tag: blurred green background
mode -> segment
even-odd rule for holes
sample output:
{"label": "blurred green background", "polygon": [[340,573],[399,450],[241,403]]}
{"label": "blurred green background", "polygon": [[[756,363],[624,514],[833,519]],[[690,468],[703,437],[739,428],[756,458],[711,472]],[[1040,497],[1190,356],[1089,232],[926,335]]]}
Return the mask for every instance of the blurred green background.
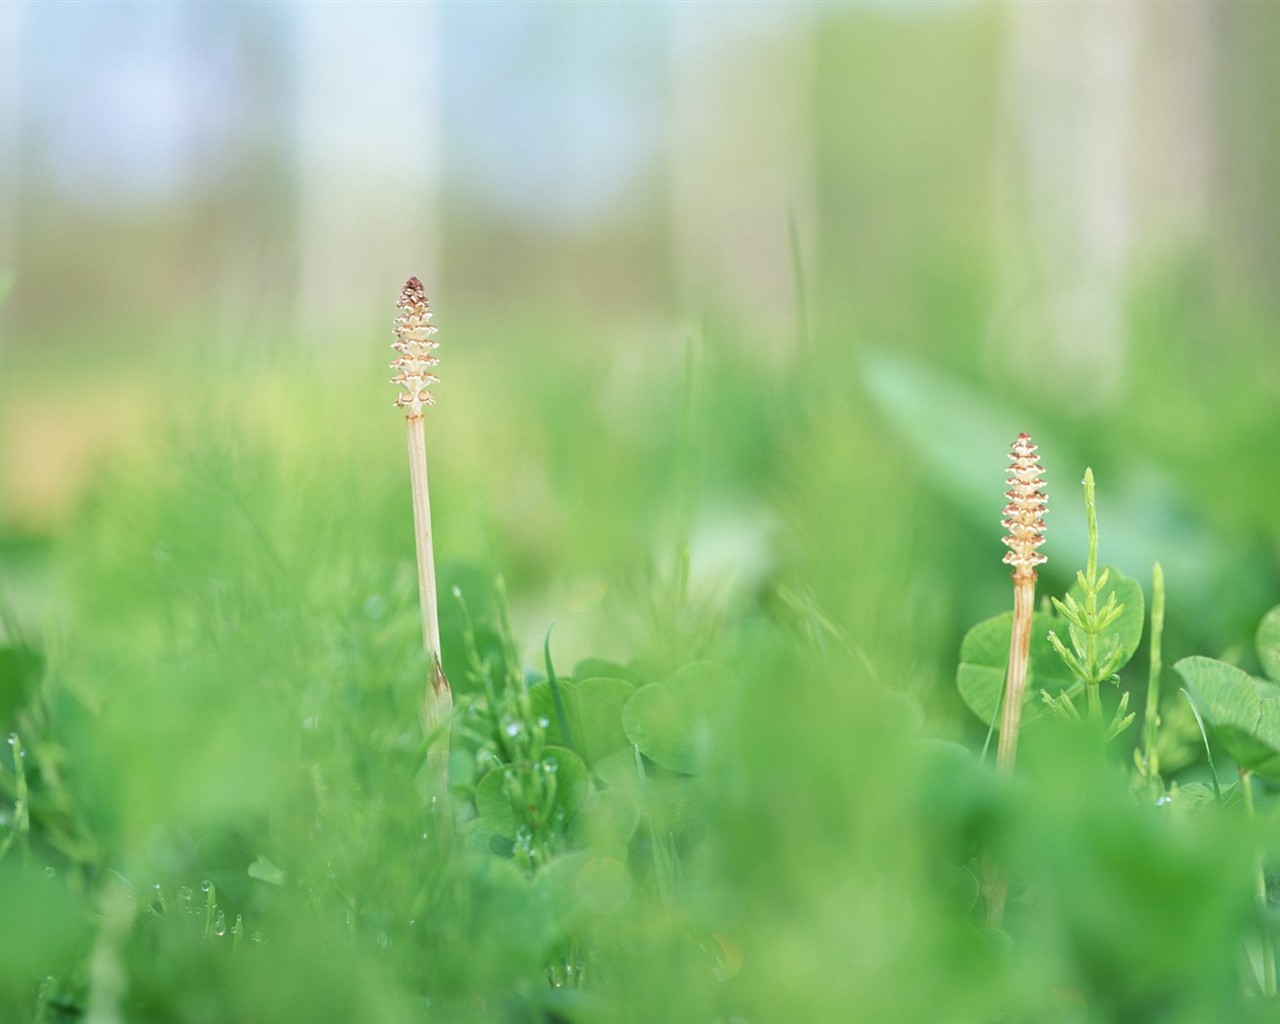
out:
{"label": "blurred green background", "polygon": [[[0,4],[0,578],[5,642],[39,660],[7,675],[3,723],[39,754],[43,845],[21,870],[72,879],[47,891],[0,877],[25,902],[15,920],[45,920],[46,957],[22,960],[31,935],[11,928],[0,987],[24,1008],[34,976],[68,987],[67,1005],[83,1007],[87,982],[48,963],[128,947],[130,1020],[306,1019],[313,1006],[367,1020],[419,1019],[424,990],[460,1019],[536,1019],[538,966],[493,936],[536,914],[507,880],[468,879],[451,911],[475,930],[402,940],[390,924],[435,876],[417,836],[413,553],[402,432],[386,370],[395,297],[410,274],[425,281],[439,331],[442,382],[427,423],[437,555],[488,623],[492,576],[505,578],[520,655],[534,667],[552,621],[557,666],[603,657],[659,678],[696,658],[727,662],[747,687],[717,770],[704,781],[689,866],[691,938],[661,912],[605,933],[631,957],[609,977],[613,1003],[558,1006],[570,1019],[989,1019],[1072,1019],[1175,1019],[1232,1006],[1249,867],[1231,836],[1192,825],[1173,847],[1091,781],[1003,804],[919,735],[980,747],[985,731],[954,696],[956,653],[967,626],[1009,607],[999,524],[1008,443],[1025,429],[1041,444],[1051,508],[1041,593],[1062,593],[1085,558],[1080,476],[1091,465],[1098,479],[1103,559],[1144,583],[1159,559],[1170,586],[1164,663],[1198,652],[1256,668],[1252,630],[1280,595],[1280,212],[1279,7],[1244,3],[37,3]],[[280,960],[208,960],[206,928],[111,940],[112,873],[193,893],[208,875]],[[958,878],[977,841],[1003,831],[1011,853],[1043,869],[1046,912],[1010,952],[978,938]],[[1186,890],[1167,920],[1069,896],[1095,883]],[[260,855],[315,883],[271,904],[244,872]],[[699,965],[711,933],[742,949],[744,969],[720,984]],[[1045,868],[1026,836],[1054,843],[1059,863]],[[434,975],[420,958],[443,947],[455,957]],[[1135,707],[1145,689],[1145,647],[1134,665]],[[269,996],[285,967],[300,981]]]}

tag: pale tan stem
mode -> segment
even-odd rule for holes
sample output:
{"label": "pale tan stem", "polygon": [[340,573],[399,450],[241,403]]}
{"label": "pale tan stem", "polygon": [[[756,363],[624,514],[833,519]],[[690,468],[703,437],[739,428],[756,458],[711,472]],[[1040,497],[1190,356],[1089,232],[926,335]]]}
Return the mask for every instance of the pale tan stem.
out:
{"label": "pale tan stem", "polygon": [[406,415],[407,437],[415,532],[422,632],[424,649],[429,659],[438,662],[440,658],[440,646],[427,465],[423,414]]}
{"label": "pale tan stem", "polygon": [[[1012,775],[1015,763],[1023,700],[1027,678],[1036,575],[1033,570],[1014,573],[1014,613],[997,758],[997,771],[1002,775]],[[982,861],[982,886],[985,908],[985,923],[992,928],[1002,928],[1008,889],[1008,877],[985,852]]]}
{"label": "pale tan stem", "polygon": [[[1047,498],[1035,446],[1025,431],[1011,445],[1007,500],[1001,525],[1009,532],[1001,541],[1010,549],[1002,560],[1014,567],[1014,611],[997,756],[997,774],[1006,777],[1013,775],[1023,702],[1027,680],[1029,652],[1034,605],[1035,566],[1046,562],[1046,557],[1037,550],[1044,542],[1044,516],[1047,511]],[[988,851],[982,858],[982,890],[985,898],[986,922],[992,928],[1002,928],[1008,885],[1007,874],[993,863]]]}
{"label": "pale tan stem", "polygon": [[451,689],[442,668],[437,603],[423,415],[419,412],[407,414],[406,421],[417,560],[421,619],[424,649],[430,664],[429,684],[424,692],[420,712],[423,731],[430,739],[427,756],[434,792],[433,797],[437,810],[442,842],[447,846],[450,821],[447,780],[450,743],[449,717],[452,711]]}
{"label": "pale tan stem", "polygon": [[1014,612],[997,757],[997,770],[1003,774],[1012,774],[1015,763],[1022,708],[1026,685],[1034,604],[1035,572],[1024,575],[1014,574]]}

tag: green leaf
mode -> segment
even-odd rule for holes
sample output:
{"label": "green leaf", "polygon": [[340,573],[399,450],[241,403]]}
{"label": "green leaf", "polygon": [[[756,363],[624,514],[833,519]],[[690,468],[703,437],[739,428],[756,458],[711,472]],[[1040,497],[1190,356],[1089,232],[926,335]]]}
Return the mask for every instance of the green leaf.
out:
{"label": "green leaf", "polygon": [[[82,954],[93,927],[88,907],[66,886],[47,878],[36,868],[27,869],[12,862],[0,866],[0,919],[5,923],[0,932],[0,998],[18,992],[27,993],[32,986],[32,979],[43,975],[54,964],[74,963]],[[5,1000],[6,1009],[14,1004]],[[6,1013],[5,1019],[14,1019]]]}
{"label": "green leaf", "polygon": [[43,657],[36,651],[21,645],[0,646],[0,730],[7,734],[15,727],[18,714],[31,698],[38,687],[43,668]]}
{"label": "green leaf", "polygon": [[1173,800],[1177,805],[1193,809],[1210,805],[1218,798],[1209,783],[1199,782],[1192,782],[1179,785],[1174,793]]}
{"label": "green leaf", "polygon": [[[961,697],[977,717],[986,725],[994,720],[1002,698],[1012,629],[1012,611],[980,622],[970,629],[962,641],[957,683]],[[1042,689],[1054,695],[1071,686],[1075,681],[1053,648],[1048,638],[1049,629],[1062,629],[1062,618],[1038,612],[1033,617],[1027,685],[1024,697],[1023,724],[1043,715],[1045,708],[1039,695]]]}
{"label": "green leaf", "polygon": [[[1101,589],[1097,606],[1100,612],[1106,611],[1109,602],[1124,606],[1111,623],[1103,628],[1099,635],[1098,649],[1100,656],[1107,651],[1110,638],[1117,637],[1122,654],[1113,671],[1119,671],[1133,656],[1140,642],[1144,626],[1144,599],[1141,586],[1114,567],[1108,567],[1101,572],[1107,579],[1106,585]],[[1070,589],[1068,598],[1074,598],[1083,609],[1084,598],[1083,591],[1078,580]]]}
{"label": "green leaf", "polygon": [[[514,773],[523,785],[531,786],[534,781],[527,776],[532,769],[528,766],[505,765],[487,772],[476,787],[476,803],[479,816],[492,831],[507,838],[514,838],[517,830],[524,822],[521,812],[507,792],[505,783],[508,772]],[[566,821],[571,821],[588,794],[590,773],[583,761],[574,751],[562,747],[550,746],[544,749],[544,760],[555,762],[556,780],[555,804],[563,813]]]}
{"label": "green leaf", "polygon": [[572,675],[574,679],[579,681],[591,678],[601,677],[623,679],[633,683],[636,687],[643,686],[647,681],[642,674],[631,668],[614,662],[596,658],[587,658],[578,662],[574,667]]}
{"label": "green leaf", "polygon": [[692,774],[712,747],[718,723],[727,713],[733,694],[733,682],[727,669],[715,663],[697,662],[683,667],[666,680],[641,687],[629,700],[623,712],[623,726],[626,737],[653,761],[662,767]]}
{"label": "green leaf", "polygon": [[630,873],[624,861],[610,857],[593,857],[585,862],[578,871],[575,880],[575,889],[579,900],[586,909],[596,914],[605,915],[614,913],[622,909],[630,899],[634,887]]}
{"label": "green leaf", "polygon": [[272,885],[281,886],[286,883],[286,872],[280,868],[263,855],[259,855],[248,867],[247,872],[250,877]]}
{"label": "green leaf", "polygon": [[[637,688],[626,679],[597,677],[578,680],[560,680],[558,684],[573,743],[588,764],[594,765],[599,759],[614,751],[629,746],[629,741],[622,727],[623,709]],[[550,743],[564,745],[567,739],[562,735],[549,683],[544,681],[530,688],[530,698],[536,716],[548,720],[547,737]]]}
{"label": "green leaf", "polygon": [[476,801],[479,817],[490,830],[509,839],[514,837],[520,821],[504,787],[505,772],[516,770],[509,766],[503,766],[492,770],[482,777],[476,789]]}
{"label": "green leaf", "polygon": [[574,845],[588,848],[599,853],[625,858],[627,847],[639,824],[639,810],[634,800],[634,794],[613,788],[605,792],[591,792],[582,803],[569,828],[569,834]]}
{"label": "green leaf", "polygon": [[1280,605],[1269,610],[1260,623],[1257,634],[1257,645],[1258,655],[1264,671],[1272,681],[1280,682]]}
{"label": "green leaf", "polygon": [[544,760],[549,759],[556,763],[558,776],[556,803],[564,812],[566,821],[571,822],[588,795],[590,788],[590,773],[586,764],[578,754],[564,747],[548,746],[544,751]]}
{"label": "green leaf", "polygon": [[1173,666],[1181,676],[1198,707],[1213,728],[1214,735],[1241,766],[1275,781],[1280,781],[1280,686],[1256,679],[1235,666],[1206,657],[1188,657]]}

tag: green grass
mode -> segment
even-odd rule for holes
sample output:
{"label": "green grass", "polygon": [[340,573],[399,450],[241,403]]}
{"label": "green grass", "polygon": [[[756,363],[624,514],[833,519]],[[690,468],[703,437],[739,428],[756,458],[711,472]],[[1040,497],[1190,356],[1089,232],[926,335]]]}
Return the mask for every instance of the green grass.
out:
{"label": "green grass", "polygon": [[[1264,416],[1262,395],[1247,394],[1224,423],[1196,404],[1193,382],[1160,363],[1166,405],[1184,412],[1165,434],[1145,423],[1154,403],[1138,394],[1083,423],[1069,410],[1000,398],[981,375],[916,374],[910,352],[893,365],[820,320],[808,347],[767,377],[713,321],[693,346],[684,387],[668,359],[603,389],[608,357],[586,334],[541,340],[555,376],[505,363],[501,328],[458,352],[428,420],[445,667],[458,699],[450,777],[456,832],[444,845],[431,818],[418,706],[424,682],[402,429],[376,369],[319,363],[307,395],[289,392],[281,367],[255,362],[219,373],[201,409],[176,416],[157,405],[147,448],[104,465],[77,515],[42,547],[12,543],[2,551],[15,586],[0,656],[0,730],[17,738],[0,756],[0,1014],[5,1021],[388,1021],[1267,1020],[1276,1006],[1252,992],[1243,965],[1275,923],[1255,902],[1255,853],[1275,851],[1275,795],[1260,777],[1252,819],[1226,776],[1223,806],[1200,806],[1209,766],[1172,675],[1165,675],[1166,781],[1182,788],[1169,808],[1133,794],[1132,729],[1101,753],[1087,733],[1047,717],[1025,735],[1016,778],[1000,781],[978,760],[986,725],[958,698],[954,678],[965,630],[1008,606],[998,527],[1005,448],[1020,428],[1037,432],[1054,495],[1041,593],[1062,595],[1084,557],[1083,515],[1071,481],[1095,464],[1104,556],[1146,581],[1144,536],[1171,567],[1164,660],[1228,653],[1257,672],[1250,634],[1276,596],[1274,557],[1255,557],[1271,482],[1208,498],[1195,474],[1210,446],[1246,467],[1231,432]],[[1004,863],[1012,880],[1005,933],[984,931],[976,875],[984,852]],[[1219,772],[1252,755],[1225,708],[1204,700]],[[1121,682],[1142,708],[1148,651],[1135,640]],[[1146,492],[1123,479],[1125,466],[1147,461]],[[1255,535],[1224,529],[1225,514],[1250,521]]]}

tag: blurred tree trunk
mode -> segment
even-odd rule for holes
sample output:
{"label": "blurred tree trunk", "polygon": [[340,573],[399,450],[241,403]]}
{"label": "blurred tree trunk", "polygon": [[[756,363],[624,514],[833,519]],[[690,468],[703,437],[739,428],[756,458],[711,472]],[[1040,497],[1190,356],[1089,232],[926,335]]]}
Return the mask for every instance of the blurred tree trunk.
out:
{"label": "blurred tree trunk", "polygon": [[21,143],[20,92],[21,88],[19,50],[24,9],[23,0],[9,0],[0,4],[0,299],[7,287],[8,276],[13,270],[16,261],[17,235],[18,192],[24,170],[22,157],[24,150]]}
{"label": "blurred tree trunk", "polygon": [[782,342],[794,336],[798,309],[789,225],[794,217],[802,239],[812,228],[813,195],[811,15],[802,6],[686,3],[672,7],[671,53],[670,219],[678,308],[686,313],[731,307],[759,333],[771,332]]}
{"label": "blurred tree trunk", "polygon": [[418,275],[434,299],[439,267],[438,212],[439,179],[437,50],[438,12],[432,4],[302,4],[290,8],[297,20],[297,123],[296,152],[299,329],[322,342],[345,323],[374,315],[388,319],[405,279]]}
{"label": "blurred tree trunk", "polygon": [[1003,189],[1011,228],[1007,272],[1011,316],[1004,336],[1005,354],[1030,347],[1044,352],[1042,380],[1070,395],[1104,397],[1125,373],[1129,347],[1126,307],[1134,262],[1171,246],[1205,238],[1209,189],[1212,34],[1207,0],[1175,4],[1048,2],[1009,5],[1012,23],[1007,83],[1009,136],[1005,148]]}
{"label": "blurred tree trunk", "polygon": [[1216,170],[1213,203],[1219,298],[1223,305],[1263,317],[1263,323],[1280,314],[1280,290],[1276,286],[1277,269],[1280,265],[1280,206],[1275,199],[1280,180],[1280,69],[1280,4],[1236,4],[1215,5],[1211,15],[1222,58],[1215,70],[1220,93],[1215,111],[1223,158]]}

